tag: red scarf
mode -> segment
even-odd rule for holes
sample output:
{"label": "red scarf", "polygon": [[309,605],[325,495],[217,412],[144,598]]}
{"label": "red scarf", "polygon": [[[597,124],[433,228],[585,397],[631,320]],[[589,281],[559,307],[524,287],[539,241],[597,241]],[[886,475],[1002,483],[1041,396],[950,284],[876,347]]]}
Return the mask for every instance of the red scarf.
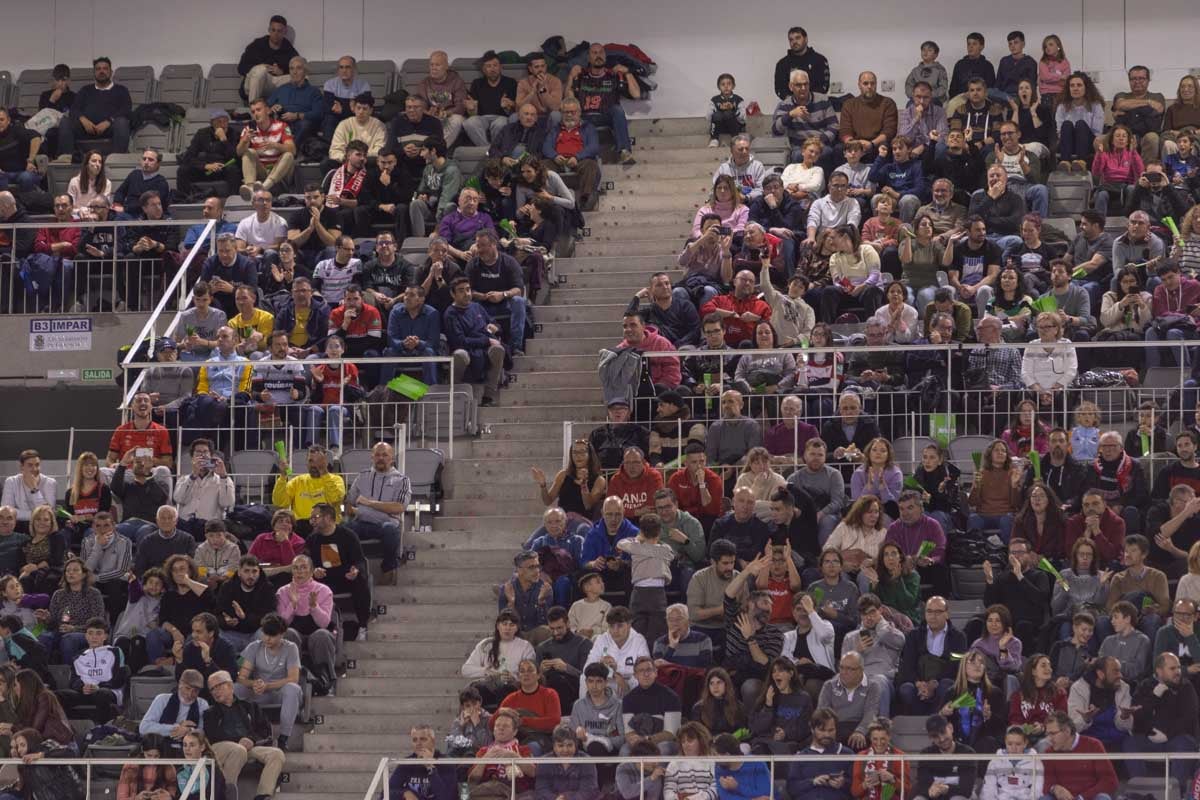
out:
{"label": "red scarf", "polygon": [[[1120,491],[1127,492],[1132,484],[1131,477],[1134,466],[1134,460],[1126,453],[1122,453],[1121,462],[1117,469],[1116,478]],[[1098,475],[1103,475],[1103,469],[1102,462],[1099,455],[1093,464],[1093,467]]]}
{"label": "red scarf", "polygon": [[366,169],[361,169],[349,176],[345,164],[334,172],[331,178],[329,194],[340,197],[343,192],[349,192],[352,196],[357,197],[362,188],[365,179]]}

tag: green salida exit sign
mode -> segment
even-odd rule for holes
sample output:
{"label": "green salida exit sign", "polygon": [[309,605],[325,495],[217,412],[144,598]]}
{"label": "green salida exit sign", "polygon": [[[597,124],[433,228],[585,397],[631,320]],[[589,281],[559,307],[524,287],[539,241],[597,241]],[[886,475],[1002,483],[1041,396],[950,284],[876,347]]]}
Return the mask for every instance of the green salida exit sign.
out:
{"label": "green salida exit sign", "polygon": [[81,380],[85,382],[111,382],[114,378],[114,372],[112,368],[91,368],[81,370]]}

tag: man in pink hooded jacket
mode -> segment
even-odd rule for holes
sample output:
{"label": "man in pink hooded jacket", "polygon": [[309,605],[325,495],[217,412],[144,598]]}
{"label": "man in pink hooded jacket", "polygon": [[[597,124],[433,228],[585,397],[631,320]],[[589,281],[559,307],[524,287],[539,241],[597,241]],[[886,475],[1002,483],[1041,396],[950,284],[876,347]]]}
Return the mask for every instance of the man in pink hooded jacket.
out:
{"label": "man in pink hooded jacket", "polygon": [[[654,326],[647,326],[640,313],[634,312],[624,315],[622,325],[624,339],[618,346],[618,350],[630,348],[645,352],[675,352],[676,348],[669,340],[659,334]],[[678,357],[648,358],[651,378],[657,393],[665,389],[676,389],[681,382],[681,369]]]}
{"label": "man in pink hooded jacket", "polygon": [[297,555],[292,561],[292,581],[279,589],[276,594],[277,612],[289,627],[285,637],[296,644],[303,652],[307,646],[315,680],[313,694],[329,694],[335,680],[336,636],[330,628],[334,609],[333,592],[329,587],[313,579],[313,562],[308,555]]}

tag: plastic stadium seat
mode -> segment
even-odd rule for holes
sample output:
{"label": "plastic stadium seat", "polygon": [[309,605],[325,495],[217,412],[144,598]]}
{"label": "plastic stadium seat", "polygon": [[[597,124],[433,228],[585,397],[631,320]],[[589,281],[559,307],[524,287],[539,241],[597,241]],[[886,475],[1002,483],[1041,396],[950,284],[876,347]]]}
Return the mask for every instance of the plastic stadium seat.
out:
{"label": "plastic stadium seat", "polygon": [[154,97],[155,82],[154,69],[149,66],[120,66],[114,72],[114,82],[123,85],[128,89],[134,107],[151,102]]}
{"label": "plastic stadium seat", "polygon": [[312,61],[308,62],[308,80],[314,86],[320,89],[327,80],[336,77],[337,73],[337,61],[326,61]]}
{"label": "plastic stadium seat", "polygon": [[399,252],[401,255],[410,254],[419,254],[423,260],[428,251],[430,237],[424,236],[408,236],[400,245]]}
{"label": "plastic stadium seat", "polygon": [[964,601],[978,601],[983,597],[985,585],[984,575],[981,567],[967,567],[951,566],[951,578],[954,595]]}
{"label": "plastic stadium seat", "polygon": [[892,742],[896,747],[905,752],[918,752],[928,745],[928,736],[925,728],[927,717],[922,715],[910,716],[895,715],[892,719]]}
{"label": "plastic stadium seat", "polygon": [[459,146],[454,150],[453,159],[458,165],[462,175],[467,178],[478,173],[487,157],[488,148],[473,146]]}
{"label": "plastic stadium seat", "polygon": [[210,68],[205,86],[203,106],[230,109],[240,108],[245,104],[240,95],[240,88],[244,78],[237,73],[237,64],[225,63],[223,64],[213,64]]}
{"label": "plastic stadium seat", "polygon": [[203,70],[199,64],[166,65],[160,74],[157,90],[158,99],[162,102],[174,103],[187,108],[193,107],[199,102],[203,80]]}
{"label": "plastic stadium seat", "polygon": [[1047,227],[1055,229],[1063,233],[1069,242],[1073,242],[1077,235],[1078,229],[1075,220],[1068,217],[1052,217],[1043,220],[1043,227]]}
{"label": "plastic stadium seat", "polygon": [[142,719],[157,695],[175,690],[177,682],[173,676],[167,675],[158,675],[140,674],[132,677],[129,686],[129,705],[127,717],[136,720]]}
{"label": "plastic stadium seat", "polygon": [[351,479],[346,482],[349,484],[353,477],[364,470],[371,468],[373,465],[371,450],[367,449],[349,449],[344,451],[341,457],[341,463],[342,473]]}
{"label": "plastic stadium seat", "polygon": [[407,59],[402,62],[399,75],[400,85],[411,93],[413,87],[420,83],[428,74],[429,58],[420,58],[418,59]]}
{"label": "plastic stadium seat", "polygon": [[397,67],[394,61],[389,59],[381,60],[363,60],[358,62],[358,75],[369,82],[376,101],[376,106],[382,105],[383,98],[394,89],[396,82]]}
{"label": "plastic stadium seat", "polygon": [[275,452],[268,450],[248,450],[234,452],[230,465],[236,493],[239,503],[270,502],[270,483],[264,476],[270,475],[275,463]]}
{"label": "plastic stadium seat", "polygon": [[467,85],[469,87],[473,80],[483,75],[480,69],[476,58],[463,57],[454,59],[451,63],[450,68],[456,71]]}
{"label": "plastic stadium seat", "polygon": [[787,154],[789,150],[788,138],[781,136],[764,136],[752,139],[752,149],[757,156],[763,153],[782,153]]}
{"label": "plastic stadium seat", "polygon": [[176,126],[164,128],[155,124],[146,124],[132,134],[130,144],[130,151],[136,153],[147,147],[151,147],[164,154],[178,152],[177,139],[175,135]]}
{"label": "plastic stadium seat", "polygon": [[19,74],[16,87],[16,99],[15,103],[19,111],[25,114],[31,114],[38,109],[38,103],[41,93],[50,87],[51,69],[25,69]]}
{"label": "plastic stadium seat", "polygon": [[950,460],[961,470],[964,480],[972,477],[976,471],[972,455],[976,452],[982,453],[995,440],[991,437],[976,435],[959,436],[950,440],[949,449]]}
{"label": "plastic stadium seat", "polygon": [[1087,175],[1075,175],[1058,172],[1053,172],[1047,182],[1049,193],[1049,212],[1051,217],[1071,217],[1077,220],[1087,208],[1092,187],[1091,178]]}
{"label": "plastic stadium seat", "polygon": [[14,98],[14,84],[12,72],[5,70],[0,72],[0,102],[5,107],[10,106]]}
{"label": "plastic stadium seat", "polygon": [[913,436],[904,436],[896,439],[893,444],[896,461],[905,464],[920,464],[923,448],[933,441],[927,437]]}
{"label": "plastic stadium seat", "polygon": [[1125,216],[1107,216],[1104,230],[1115,238],[1127,232],[1129,219]]}

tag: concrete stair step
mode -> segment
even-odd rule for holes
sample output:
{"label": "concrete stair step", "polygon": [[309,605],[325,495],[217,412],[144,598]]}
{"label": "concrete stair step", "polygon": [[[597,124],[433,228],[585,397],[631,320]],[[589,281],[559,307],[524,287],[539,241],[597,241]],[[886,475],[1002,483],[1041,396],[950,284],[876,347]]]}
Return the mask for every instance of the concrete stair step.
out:
{"label": "concrete stair step", "polygon": [[[485,425],[498,422],[559,422],[567,420],[576,421],[600,421],[605,419],[605,409],[597,397],[594,405],[544,406],[495,406],[480,408],[480,423]],[[504,402],[503,392],[499,401]]]}
{"label": "concrete stair step", "polygon": [[646,196],[658,196],[662,194],[673,197],[691,197],[693,193],[706,198],[713,189],[713,173],[707,173],[703,175],[691,176],[674,176],[674,178],[636,179],[624,179],[619,185],[604,193],[604,198]]}
{"label": "concrete stair step", "polygon": [[344,792],[328,792],[312,793],[302,792],[298,793],[286,792],[281,792],[281,796],[285,796],[294,800],[362,800],[363,795],[369,786],[373,773],[365,773],[360,780],[354,782],[361,784],[361,788],[356,791]]}
{"label": "concrete stair step", "polygon": [[[543,322],[540,317],[536,320],[543,327],[538,334],[538,338],[548,337],[566,339],[584,338],[602,331],[607,327],[615,326],[619,332],[621,321],[621,308],[614,313],[610,312],[607,316],[598,314],[599,319],[583,321],[579,320],[549,321]],[[616,275],[638,275],[642,273],[618,273],[607,275],[600,273],[576,276],[575,280],[598,281],[617,280]],[[629,296],[634,295],[634,289]]]}
{"label": "concrete stair step", "polygon": [[627,181],[632,184],[662,180],[693,181],[707,184],[710,191],[714,172],[724,158],[700,161],[667,162],[651,159],[651,154],[647,153],[644,159],[639,157],[639,163],[631,168],[623,184]]}
{"label": "concrete stair step", "polygon": [[[615,333],[609,336],[582,337],[576,338],[555,338],[539,337],[526,342],[526,354],[535,356],[548,355],[593,355],[597,356],[602,349],[615,346],[622,339],[619,322],[614,325]],[[490,410],[485,408],[480,411]]]}
{"label": "concrete stair step", "polygon": [[[419,681],[399,681],[392,678],[365,678],[349,677],[338,680],[336,691],[339,696],[350,697],[371,697],[378,700],[381,707],[391,703],[391,698],[404,697],[426,697],[432,694],[456,695],[466,682],[461,676],[425,677]],[[494,618],[494,612],[486,625],[489,632]],[[343,748],[343,752],[364,752],[353,748]],[[313,750],[306,741],[306,753]],[[473,612],[478,616],[479,610]],[[484,636],[491,634],[485,631]]]}
{"label": "concrete stair step", "polygon": [[594,236],[599,229],[619,227],[636,229],[644,233],[653,231],[658,235],[669,233],[685,235],[689,232],[692,220],[677,212],[665,211],[647,213],[608,211],[596,211],[588,214],[586,224]]}
{"label": "concrete stair step", "polygon": [[[641,142],[664,136],[704,135],[707,143],[708,122],[702,116],[695,117],[661,118],[651,117],[632,119],[628,122],[631,135]],[[747,118],[747,132],[754,136],[768,135],[771,122],[771,112],[774,107],[775,101],[771,99],[763,109],[764,114]],[[722,137],[722,142],[727,142],[729,137]]]}
{"label": "concrete stair step", "polygon": [[[316,729],[322,734],[348,734],[352,733],[371,734],[389,734],[394,735],[399,731],[406,733],[414,723],[425,721],[422,715],[399,715],[383,713],[373,714],[347,714],[325,715],[324,723]],[[322,790],[324,786],[331,785],[320,773],[309,774],[297,790],[301,791]],[[437,724],[437,728],[441,728],[442,724]]]}
{"label": "concrete stair step", "polygon": [[[598,322],[606,323],[621,319],[622,313],[628,305],[624,303],[589,304],[537,306],[535,313],[537,322],[542,324],[565,323],[594,324]],[[601,273],[597,269],[595,272],[575,273],[571,278]]]}
{"label": "concrete stair step", "polygon": [[413,647],[409,643],[389,641],[385,642],[367,641],[369,642],[346,642],[344,646],[347,657],[357,659],[361,661],[371,659],[398,659],[442,661],[448,659],[457,659],[460,664],[469,653],[474,643],[467,644],[451,641],[437,641],[424,643],[419,647]]}
{"label": "concrete stair step", "polygon": [[[604,272],[582,273],[566,276],[566,281],[555,290],[568,289],[624,289],[628,291],[628,297],[632,297],[633,293],[647,284],[650,276],[656,269],[628,270],[621,269]],[[669,271],[673,278],[678,274],[674,269]],[[619,317],[617,328],[619,332]]]}
{"label": "concrete stair step", "polygon": [[686,232],[680,232],[676,235],[666,234],[660,239],[645,242],[621,241],[615,237],[597,236],[598,231],[593,231],[593,235],[578,242],[576,246],[576,256],[581,257],[610,257],[663,256],[673,257],[678,255],[686,239]]}
{"label": "concrete stair step", "polygon": [[[410,746],[407,734],[353,733],[326,733],[309,734],[306,738],[306,752],[325,753],[374,753],[384,755],[393,755],[407,751],[403,749]],[[363,797],[360,791],[359,800]],[[361,790],[365,791],[366,785]]]}
{"label": "concrete stair step", "polygon": [[[487,435],[498,440],[514,440],[527,438],[546,438],[563,435],[563,425],[561,420],[557,422],[492,422],[487,429]],[[603,420],[572,420],[572,430],[570,434],[572,438],[586,437],[595,428],[602,424]]]}
{"label": "concrete stair step", "polygon": [[[417,619],[408,618],[401,621],[392,623],[391,627],[375,629],[386,624],[384,621],[377,621],[371,625],[370,636],[382,642],[394,642],[410,641],[414,647],[430,640],[443,640],[448,637],[479,640],[491,634],[494,613],[482,614],[475,608],[477,621],[451,620],[435,618],[427,614]],[[363,692],[348,692],[346,696],[363,695]],[[382,620],[391,620],[393,616],[389,608],[389,615]],[[342,696],[343,692],[339,686],[337,693]]]}
{"label": "concrete stair step", "polygon": [[[357,790],[357,798],[361,800],[370,782],[370,777],[379,765],[379,754],[358,753],[320,754],[312,752],[287,752],[285,771],[292,775],[299,773],[322,773],[347,775],[351,773],[365,776]],[[318,698],[319,701],[332,700],[332,698]],[[319,714],[320,705],[315,704]]]}
{"label": "concrete stair step", "polygon": [[433,532],[461,531],[468,527],[486,531],[493,531],[498,535],[512,533],[528,535],[541,525],[541,513],[515,512],[509,515],[450,515],[434,517]]}
{"label": "concrete stair step", "polygon": [[627,304],[636,290],[647,283],[650,275],[656,270],[650,269],[645,271],[642,284],[625,287],[591,288],[578,288],[569,284],[557,286],[551,291],[552,307],[570,307],[575,304],[584,305],[608,305]]}
{"label": "concrete stair step", "polygon": [[523,373],[517,373],[518,377],[516,383],[510,384],[510,388],[521,389],[546,388],[590,388],[599,389],[596,371],[592,370],[546,371]]}
{"label": "concrete stair step", "polygon": [[715,169],[718,164],[728,158],[728,150],[723,148],[708,148],[676,147],[670,146],[658,147],[640,144],[634,147],[638,164],[629,168],[631,173],[635,175],[637,168],[650,165],[681,164],[700,164],[711,165],[708,169]]}
{"label": "concrete stair step", "polygon": [[536,517],[537,523],[525,533],[530,532],[540,525],[540,517],[546,507],[539,497],[534,497],[532,482],[528,491],[523,491],[510,485],[504,487],[507,491],[497,492],[486,487],[459,485],[454,488],[454,495],[443,500],[443,511],[448,516],[470,516],[490,507],[496,507],[498,501],[503,502],[503,508],[513,513]]}
{"label": "concrete stair step", "polygon": [[[465,555],[469,552],[478,552],[486,554],[480,558],[492,559],[488,564],[506,566],[511,563],[511,548],[518,546],[528,538],[529,531],[518,534],[497,533],[490,530],[472,530],[444,531],[436,530],[413,535],[421,537],[424,547],[422,554],[430,554]],[[450,584],[469,583],[469,581],[457,581],[447,578],[446,583]]]}
{"label": "concrete stair step", "polygon": [[[561,457],[563,446],[561,438],[541,440],[477,440],[471,443],[470,456],[476,458],[509,458],[521,455]],[[544,373],[548,376],[561,375],[572,375],[577,373]]]}
{"label": "concrete stair step", "polygon": [[597,205],[597,212],[622,212],[671,213],[677,215],[694,214],[695,210],[705,203],[708,195],[700,190],[685,193],[668,193],[639,195],[633,194],[621,196],[606,195]]}
{"label": "concrete stair step", "polygon": [[[658,132],[648,135],[639,136],[634,151],[661,149],[702,148],[708,149],[709,138],[707,130],[701,130],[694,132],[678,133]],[[726,145],[711,149],[728,157],[729,149]]]}
{"label": "concrete stair step", "polygon": [[538,406],[548,403],[558,404],[577,403],[591,403],[601,399],[599,386],[551,388],[531,387],[527,388],[517,385],[506,390],[503,401],[510,406]]}
{"label": "concrete stair step", "polygon": [[[413,570],[411,574],[406,573],[402,578],[403,582],[409,586],[420,587],[428,587],[439,586],[456,578],[464,582],[470,581],[489,582],[496,580],[498,572],[502,575],[504,568],[503,564],[496,567],[462,567],[455,570],[453,575],[450,571],[426,569],[422,565],[423,554],[418,554],[417,562],[418,568]],[[447,518],[443,517],[434,517],[435,524]],[[533,525],[528,532],[535,530],[539,525]],[[537,522],[540,524],[540,511]],[[372,627],[372,636],[374,631]]]}
{"label": "concrete stair step", "polygon": [[592,360],[592,353],[566,353],[554,355],[537,355],[533,356],[527,355],[515,358],[518,381],[523,377],[537,373],[586,372],[595,372],[596,365]]}
{"label": "concrete stair step", "polygon": [[614,266],[621,265],[627,270],[640,269],[653,269],[662,268],[665,259],[671,266],[676,268],[674,258],[659,254],[651,255],[637,255],[625,257],[609,256],[590,256],[556,260],[556,271],[560,274],[571,274],[612,270]]}
{"label": "concrete stair step", "polygon": [[[459,459],[456,465],[456,488],[469,488],[490,481],[507,484],[527,484],[530,489],[536,488],[533,482],[529,471],[531,467],[538,467],[544,470],[555,470],[562,459],[545,456],[529,456],[519,455],[508,459]],[[507,474],[515,477],[505,478]]]}
{"label": "concrete stair step", "polygon": [[[384,705],[379,700],[360,697],[336,697],[314,698],[313,707],[316,714],[340,714],[345,715],[378,714],[385,710],[389,713],[399,716],[425,716],[441,730],[445,722],[440,716],[450,714],[457,710],[457,692],[441,695],[431,695],[423,697],[397,697],[389,698]],[[288,753],[288,769],[292,767],[292,753]],[[478,640],[467,649],[468,654]]]}
{"label": "concrete stair step", "polygon": [[[305,797],[320,798],[333,796],[348,787],[362,785],[356,796],[357,800],[362,800],[373,777],[374,773],[309,772],[290,776],[289,782],[281,787],[281,794],[288,797]],[[407,731],[412,725],[408,724],[393,729],[392,731],[400,729]],[[375,754],[376,762],[380,756]]]}
{"label": "concrete stair step", "polygon": [[[400,588],[388,599],[378,598],[376,602],[386,602],[391,610],[402,605],[419,606],[423,603],[435,603],[460,604],[477,607],[496,600],[496,594],[494,588],[504,576],[500,575],[496,582],[488,584],[482,583],[468,585],[440,584],[436,593],[426,586],[413,586]],[[452,597],[444,597],[440,600],[436,599],[442,588],[451,585],[455,593]],[[510,562],[517,549],[506,550],[506,558],[499,563]],[[378,663],[374,659],[364,663]],[[448,580],[453,576],[446,575]],[[417,664],[422,662],[411,662]]]}
{"label": "concrete stair step", "polygon": [[356,669],[347,674],[349,678],[390,678],[400,680],[418,679],[423,681],[429,678],[437,678],[458,673],[469,652],[459,658],[433,661],[414,661],[406,658],[398,659],[374,659],[358,662]]}

